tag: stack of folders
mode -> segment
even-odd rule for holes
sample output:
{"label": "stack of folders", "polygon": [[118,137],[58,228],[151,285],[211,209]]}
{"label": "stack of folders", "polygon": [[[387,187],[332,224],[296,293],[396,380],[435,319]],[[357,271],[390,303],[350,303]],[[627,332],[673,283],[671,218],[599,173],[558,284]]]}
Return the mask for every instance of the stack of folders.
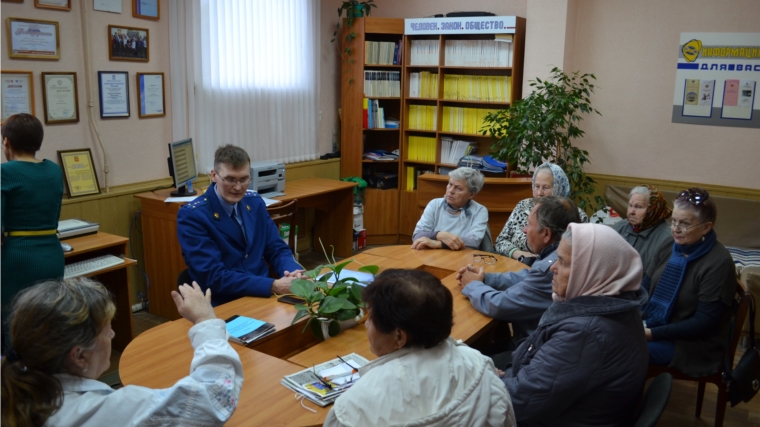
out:
{"label": "stack of folders", "polygon": [[457,140],[447,137],[441,137],[441,163],[452,164],[457,164],[459,159],[472,153],[477,151],[479,145],[475,142]]}
{"label": "stack of folders", "polygon": [[276,331],[274,324],[264,322],[256,319],[235,315],[226,320],[226,328],[230,336],[230,339],[239,344],[245,345],[269,335]]}
{"label": "stack of folders", "polygon": [[358,369],[370,362],[358,354],[352,353],[346,356],[340,357],[310,368],[286,376],[281,380],[281,384],[293,391],[301,394],[306,398],[320,406],[324,407],[332,403],[344,392],[360,379]]}

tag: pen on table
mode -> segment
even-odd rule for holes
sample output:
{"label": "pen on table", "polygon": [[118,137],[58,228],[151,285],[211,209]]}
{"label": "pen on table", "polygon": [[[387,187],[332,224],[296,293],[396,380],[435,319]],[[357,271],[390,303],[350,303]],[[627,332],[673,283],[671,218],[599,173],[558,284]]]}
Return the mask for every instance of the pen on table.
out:
{"label": "pen on table", "polygon": [[348,376],[352,376],[354,374],[358,372],[352,369],[352,371],[341,373],[339,374],[329,375],[322,378],[326,381],[331,381],[336,379],[343,378]]}
{"label": "pen on table", "polygon": [[358,373],[358,369],[353,366],[346,361],[341,357],[339,355],[337,356],[339,360],[351,368],[353,372],[351,373]]}
{"label": "pen on table", "polygon": [[324,385],[329,389],[331,390],[333,389],[331,385],[325,380],[324,380],[318,375],[313,371],[311,371],[314,376]]}

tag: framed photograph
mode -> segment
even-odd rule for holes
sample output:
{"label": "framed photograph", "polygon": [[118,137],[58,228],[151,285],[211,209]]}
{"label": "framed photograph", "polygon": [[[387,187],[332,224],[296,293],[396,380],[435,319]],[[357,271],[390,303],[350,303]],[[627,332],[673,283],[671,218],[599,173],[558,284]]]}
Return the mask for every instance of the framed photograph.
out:
{"label": "framed photograph", "polygon": [[74,123],[79,122],[77,79],[76,72],[61,72],[51,73],[41,72],[42,82],[43,104],[45,115],[45,124],[70,123]]}
{"label": "framed photograph", "polygon": [[156,20],[156,21],[160,19],[160,0],[132,0],[132,13],[133,17],[152,20]]}
{"label": "framed photograph", "polygon": [[115,118],[130,117],[129,89],[128,84],[128,72],[100,71],[98,73],[100,108],[100,118]]}
{"label": "framed photograph", "polygon": [[36,8],[41,8],[62,10],[71,11],[71,0],[34,0],[34,4]]}
{"label": "framed photograph", "polygon": [[24,0],[1,0],[2,2],[13,3],[23,3]]}
{"label": "framed photograph", "polygon": [[158,73],[137,73],[137,83],[139,103],[138,114],[139,118],[158,117],[166,115],[165,107],[164,84],[164,73],[160,72]]}
{"label": "framed photograph", "polygon": [[108,32],[109,54],[109,60],[117,60],[149,62],[149,33],[148,29],[108,25]]}
{"label": "framed photograph", "polygon": [[2,112],[2,117],[1,121],[4,122],[9,117],[15,114],[22,113],[35,114],[34,103],[33,75],[31,71],[9,71],[3,70],[0,82],[0,91],[1,97],[0,104],[0,108]]}
{"label": "framed photograph", "polygon": [[58,22],[17,18],[7,18],[7,37],[10,58],[56,59],[60,59],[60,49],[59,26]]}
{"label": "framed photograph", "polygon": [[99,182],[95,171],[90,148],[83,148],[81,149],[65,150],[57,151],[61,168],[63,169],[65,185],[70,198],[100,193]]}

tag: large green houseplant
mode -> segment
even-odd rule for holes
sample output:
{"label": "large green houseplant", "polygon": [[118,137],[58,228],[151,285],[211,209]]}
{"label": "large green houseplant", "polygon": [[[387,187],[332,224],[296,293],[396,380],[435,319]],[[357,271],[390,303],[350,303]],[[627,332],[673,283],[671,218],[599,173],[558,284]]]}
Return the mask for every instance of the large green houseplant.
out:
{"label": "large green houseplant", "polygon": [[[348,0],[343,2],[337,10],[339,18],[342,17],[344,10],[346,14],[345,23],[346,28],[350,28],[353,24],[355,18],[371,15],[371,9],[377,7],[373,0],[360,1],[356,0]],[[349,68],[347,71],[350,75],[350,67],[356,61],[351,58],[353,52],[352,47],[350,42],[354,40],[357,36],[355,32],[351,31],[346,34],[345,43],[342,48],[338,47],[342,58],[344,58],[346,64]],[[336,26],[331,42],[335,42],[341,24],[340,19]],[[353,83],[355,79],[351,78],[349,84]]]}
{"label": "large green houseplant", "polygon": [[[364,286],[357,284],[358,280],[348,275],[342,275],[344,268],[354,260],[348,260],[337,264],[333,256],[331,264],[321,265],[304,273],[305,278],[293,280],[290,292],[306,301],[295,306],[297,312],[292,322],[292,325],[305,316],[309,317],[304,327],[303,331],[310,327],[313,334],[319,339],[326,339],[341,333],[341,322],[353,319],[359,320],[363,313],[362,293]],[[360,266],[359,271],[375,275],[380,268],[374,265]],[[323,269],[329,269],[326,273],[322,274]],[[323,324],[328,325],[324,331]],[[332,286],[328,282],[335,282]]]}
{"label": "large green houseplant", "polygon": [[547,161],[557,164],[565,171],[571,184],[572,192],[570,197],[578,202],[580,208],[589,213],[605,207],[605,200],[599,196],[591,197],[595,192],[595,181],[584,172],[584,165],[589,162],[589,152],[573,145],[573,140],[582,137],[585,133],[579,126],[584,114],[602,114],[591,106],[590,96],[594,91],[595,87],[592,81],[596,79],[593,74],[581,74],[575,72],[569,76],[556,67],[551,70],[551,76],[544,80],[538,78],[530,81],[530,86],[534,88],[533,92],[523,99],[516,101],[511,107],[486,115],[481,133],[492,137],[497,140],[492,146],[492,156],[513,165],[518,173],[525,174]]}

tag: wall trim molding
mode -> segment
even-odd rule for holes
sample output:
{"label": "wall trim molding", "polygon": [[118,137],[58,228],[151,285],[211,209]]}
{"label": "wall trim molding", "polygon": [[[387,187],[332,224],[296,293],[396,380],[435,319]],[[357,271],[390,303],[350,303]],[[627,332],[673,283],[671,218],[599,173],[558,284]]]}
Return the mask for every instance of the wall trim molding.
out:
{"label": "wall trim molding", "polygon": [[596,181],[598,186],[597,190],[602,196],[606,185],[634,186],[644,183],[656,186],[658,189],[665,190],[679,191],[691,187],[698,187],[703,188],[712,194],[745,199],[760,200],[760,189],[745,188],[725,186],[702,183],[687,182],[624,176],[611,175],[605,174],[588,173],[587,175],[591,177]]}

